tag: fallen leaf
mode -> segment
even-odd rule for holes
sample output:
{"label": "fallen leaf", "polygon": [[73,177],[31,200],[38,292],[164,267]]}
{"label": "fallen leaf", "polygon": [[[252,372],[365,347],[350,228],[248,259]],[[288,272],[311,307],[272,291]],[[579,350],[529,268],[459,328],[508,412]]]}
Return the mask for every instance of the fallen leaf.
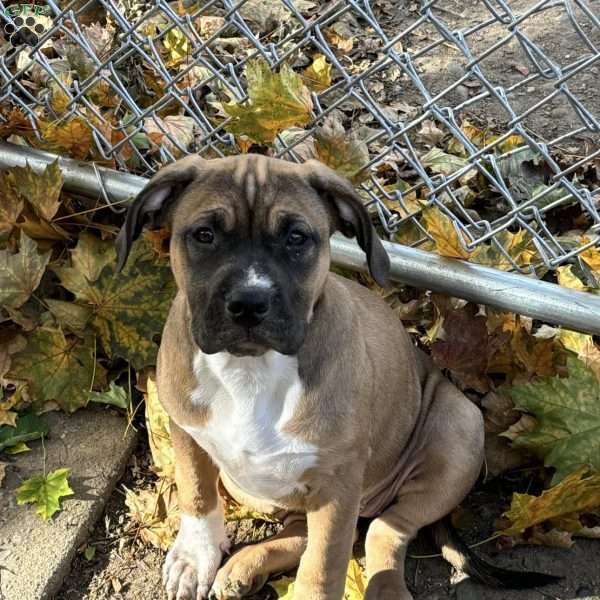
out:
{"label": "fallen leaf", "polygon": [[421,128],[417,134],[420,139],[433,146],[439,145],[443,139],[446,135],[444,131],[439,128],[433,120],[429,119],[425,119],[422,123]]}
{"label": "fallen leaf", "polygon": [[13,455],[19,454],[31,451],[31,448],[24,442],[19,442],[5,449],[6,454]]}
{"label": "fallen leaf", "polygon": [[165,551],[172,546],[178,529],[180,520],[175,487],[172,482],[161,478],[156,483],[155,489],[148,489],[135,492],[126,488],[125,503],[129,512],[129,518],[138,525],[137,531],[142,541]]}
{"label": "fallen leaf", "polygon": [[593,370],[599,380],[600,378],[600,350],[595,344],[592,336],[564,329],[561,329],[558,335],[558,337],[563,347],[577,354],[578,358],[589,368]]}
{"label": "fallen leaf", "polygon": [[24,481],[16,490],[17,505],[21,505],[32,503],[36,505],[36,512],[45,521],[51,518],[56,512],[60,510],[60,504],[61,498],[75,494],[68,484],[68,478],[71,472],[70,468],[61,468],[51,472],[46,475],[38,475]]}
{"label": "fallen leaf", "polygon": [[91,561],[94,559],[96,552],[96,546],[87,545],[86,546],[83,553],[84,557],[87,561]]}
{"label": "fallen leaf", "polygon": [[580,291],[588,291],[588,287],[577,277],[573,271],[573,265],[567,265],[556,268],[556,272],[559,285],[570,289],[574,289]]}
{"label": "fallen leaf", "polygon": [[[343,600],[363,600],[366,587],[366,577],[364,571],[356,559],[351,559],[348,564]],[[278,600],[294,600],[294,578],[288,577],[283,577],[275,581],[269,582],[269,586],[274,590],[277,595]]]}
{"label": "fallen leaf", "polygon": [[60,204],[60,195],[64,181],[62,172],[57,159],[47,166],[41,174],[36,173],[28,164],[24,167],[14,167],[8,170],[8,175],[12,182],[12,186],[22,198],[28,201],[38,216],[49,222],[55,216]]}
{"label": "fallen leaf", "polygon": [[162,119],[156,115],[144,121],[144,127],[151,141],[155,144],[156,148],[163,146],[167,149],[177,158],[181,157],[191,144],[193,142],[196,123],[192,117],[180,115],[171,115]]}
{"label": "fallen leaf", "polygon": [[129,360],[135,369],[155,364],[157,348],[154,337],[161,332],[175,289],[174,282],[169,268],[166,264],[155,261],[152,250],[144,238],[134,244],[128,261],[122,272],[116,273],[114,263],[106,264],[96,282],[90,282],[77,266],[62,266],[54,268],[63,286],[75,295],[78,303],[92,309],[91,325],[98,334],[105,352],[111,357],[119,356]]}
{"label": "fallen leaf", "polygon": [[102,404],[109,404],[125,410],[129,408],[130,404],[129,400],[129,396],[126,390],[121,386],[116,385],[114,381],[111,382],[108,390],[100,392],[92,391],[88,393],[89,402],[94,402]]}
{"label": "fallen leaf", "polygon": [[153,375],[147,378],[146,384],[147,392],[145,398],[145,414],[146,426],[148,433],[148,439],[153,461],[154,468],[159,475],[172,478],[174,475],[174,452],[170,438],[170,430],[169,417],[159,400],[155,378]]}
{"label": "fallen leaf", "polygon": [[6,425],[0,427],[0,451],[2,451],[28,441],[32,441],[40,438],[48,433],[48,426],[42,418],[32,413],[20,414],[15,427]]}
{"label": "fallen leaf", "polygon": [[[596,246],[591,246],[579,255],[580,257],[592,270],[600,272],[600,249]],[[584,236],[582,240],[582,244],[589,243],[590,240]]]}
{"label": "fallen leaf", "polygon": [[[449,176],[467,167],[469,163],[467,159],[451,154],[445,152],[439,148],[434,147],[421,157],[421,162],[424,167],[428,168],[434,173]],[[462,174],[459,179],[460,183],[464,185],[477,176],[477,171],[474,167]]]}
{"label": "fallen leaf", "polygon": [[479,245],[468,259],[472,262],[489,266],[505,271],[513,269],[513,261],[516,266],[523,268],[531,265],[534,261],[537,255],[532,236],[525,230],[519,230],[514,233],[507,230],[503,230],[496,235],[490,245]]}
{"label": "fallen leaf", "polygon": [[279,72],[273,72],[265,60],[250,60],[246,66],[246,76],[249,100],[242,103],[233,101],[222,106],[232,119],[226,126],[227,130],[237,136],[244,135],[259,143],[271,143],[279,132],[294,126],[302,126],[310,123],[313,105],[309,91],[299,75],[284,63]]}
{"label": "fallen leaf", "polygon": [[469,305],[459,310],[440,310],[443,317],[441,329],[438,333],[438,338],[431,344],[431,355],[435,363],[441,368],[450,369],[454,377],[460,380],[461,388],[469,387],[485,393],[489,388],[489,384],[485,375],[487,364],[487,345],[488,335],[485,317],[475,314],[475,307]]}
{"label": "fallen leaf", "polygon": [[58,325],[63,329],[71,332],[83,338],[89,333],[89,329],[93,314],[91,309],[87,306],[77,304],[71,301],[65,301],[45,298],[45,302]]}
{"label": "fallen leaf", "polygon": [[354,37],[345,37],[339,33],[332,27],[324,30],[325,36],[328,42],[333,46],[344,53],[349,53],[353,49],[354,45]]}
{"label": "fallen leaf", "polygon": [[170,66],[175,66],[182,62],[189,54],[191,50],[191,46],[190,41],[184,32],[178,27],[172,27],[161,40],[168,52]]}
{"label": "fallen leaf", "polygon": [[12,135],[27,136],[31,134],[35,131],[30,121],[22,110],[13,106],[8,114],[3,114],[3,119],[0,123],[0,138],[6,138]]}
{"label": "fallen leaf", "polygon": [[544,464],[556,470],[552,481],[555,485],[582,465],[589,465],[600,471],[600,384],[594,372],[581,361],[573,356],[568,356],[567,361],[569,376],[565,378],[550,377],[512,388],[510,393],[517,408],[532,413],[538,423],[533,431],[519,435],[513,442],[515,446],[527,449],[544,459]]}
{"label": "fallen leaf", "polygon": [[327,60],[325,56],[321,54],[316,54],[313,58],[312,64],[303,71],[303,78],[307,86],[313,91],[318,93],[326,90],[331,86],[332,78],[331,76],[332,66]]}
{"label": "fallen leaf", "polygon": [[5,479],[7,463],[1,462],[0,463],[0,487],[1,487],[4,480]]}
{"label": "fallen leaf", "polygon": [[83,232],[79,235],[77,245],[71,252],[71,258],[73,266],[77,270],[90,282],[95,282],[98,278],[103,268],[107,265],[114,262],[116,258],[114,242],[102,240],[88,232]]}
{"label": "fallen leaf", "polygon": [[600,474],[588,474],[588,467],[582,467],[564,478],[561,482],[546,490],[539,496],[534,496],[527,494],[514,493],[510,509],[503,515],[511,521],[508,527],[499,532],[503,535],[509,535],[522,534],[526,529],[541,523],[558,519],[563,517],[590,511],[600,507]]}
{"label": "fallen leaf", "polygon": [[351,179],[354,183],[358,183],[368,177],[369,173],[365,168],[369,161],[369,152],[366,144],[357,137],[356,132],[346,132],[340,121],[332,116],[328,116],[321,127],[317,128],[314,134],[316,154],[319,159],[328,166],[346,178]]}
{"label": "fallen leaf", "polygon": [[20,237],[19,251],[13,254],[6,250],[0,250],[0,305],[14,309],[18,308],[26,302],[38,286],[44,273],[49,260],[51,251],[39,255],[37,244],[22,231]]}
{"label": "fallen leaf", "polygon": [[104,378],[104,369],[95,363],[94,349],[92,340],[67,339],[60,327],[41,326],[29,334],[26,348],[13,357],[9,377],[27,382],[35,403],[39,406],[48,401],[55,401],[64,411],[73,412],[88,403],[88,393],[94,385],[100,385]]}
{"label": "fallen leaf", "polygon": [[24,200],[13,186],[13,182],[8,171],[0,171],[0,241],[6,240],[16,226],[20,216],[24,208]]}
{"label": "fallen leaf", "polygon": [[75,117],[66,122],[54,123],[41,123],[42,134],[42,138],[50,149],[67,152],[74,158],[79,160],[83,160],[88,157],[94,144],[92,135],[92,131],[85,119],[81,117]]}
{"label": "fallen leaf", "polygon": [[422,210],[422,221],[429,235],[433,238],[435,245],[435,250],[440,256],[456,258],[467,259],[471,256],[471,252],[463,247],[457,231],[451,218],[442,212],[436,207],[428,207]]}

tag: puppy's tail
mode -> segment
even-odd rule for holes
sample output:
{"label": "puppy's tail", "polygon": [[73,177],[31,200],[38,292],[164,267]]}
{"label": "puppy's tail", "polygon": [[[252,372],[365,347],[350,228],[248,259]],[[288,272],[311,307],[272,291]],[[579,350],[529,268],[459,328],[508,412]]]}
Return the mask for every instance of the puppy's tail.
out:
{"label": "puppy's tail", "polygon": [[430,528],[434,541],[441,551],[443,558],[456,569],[467,574],[476,581],[495,588],[518,589],[524,589],[542,586],[559,581],[563,577],[528,571],[515,571],[494,566],[478,556],[473,552],[459,535],[452,525],[449,516],[433,524]]}

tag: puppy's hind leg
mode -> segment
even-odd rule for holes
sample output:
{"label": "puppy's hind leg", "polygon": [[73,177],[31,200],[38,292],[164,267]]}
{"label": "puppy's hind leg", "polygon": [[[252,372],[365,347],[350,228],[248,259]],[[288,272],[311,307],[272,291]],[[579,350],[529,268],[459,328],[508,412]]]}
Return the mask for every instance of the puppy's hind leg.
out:
{"label": "puppy's hind leg", "polygon": [[438,379],[425,389],[434,395],[428,416],[422,432],[425,437],[415,456],[410,476],[400,490],[395,502],[370,524],[366,539],[366,561],[368,581],[365,600],[408,600],[412,598],[405,581],[404,567],[407,545],[420,529],[444,517],[462,501],[474,483],[480,471],[483,455],[483,426],[481,413],[466,397],[447,381]]}
{"label": "puppy's hind leg", "polygon": [[209,598],[223,600],[237,599],[255,592],[265,584],[270,575],[287,571],[296,568],[306,547],[307,539],[307,529],[306,518],[302,516],[290,522],[276,535],[262,542],[244,547],[235,553],[231,557],[218,572]]}

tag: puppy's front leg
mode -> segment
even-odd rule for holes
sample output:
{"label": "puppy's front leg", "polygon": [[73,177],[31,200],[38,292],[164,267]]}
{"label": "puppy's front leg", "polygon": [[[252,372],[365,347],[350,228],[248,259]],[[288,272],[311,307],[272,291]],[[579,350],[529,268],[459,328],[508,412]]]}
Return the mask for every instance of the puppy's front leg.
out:
{"label": "puppy's front leg", "polygon": [[175,476],[178,494],[178,502],[181,513],[181,522],[179,531],[175,541],[166,558],[163,569],[163,581],[166,588],[169,600],[198,600],[206,598],[221,562],[223,551],[228,549],[229,543],[225,532],[223,506],[217,491],[218,470],[209,457],[186,432],[181,429],[171,420],[170,424],[172,441],[175,453]]}
{"label": "puppy's front leg", "polygon": [[356,476],[346,472],[337,479],[328,483],[329,489],[319,490],[310,501],[307,510],[308,542],[300,563],[294,590],[294,600],[342,600],[346,574],[354,540],[359,510],[361,483]]}

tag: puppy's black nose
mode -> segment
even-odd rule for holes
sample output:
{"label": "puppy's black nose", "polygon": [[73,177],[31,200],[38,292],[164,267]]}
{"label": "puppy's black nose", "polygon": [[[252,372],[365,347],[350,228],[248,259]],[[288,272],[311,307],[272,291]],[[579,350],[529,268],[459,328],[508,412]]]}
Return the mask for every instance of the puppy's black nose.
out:
{"label": "puppy's black nose", "polygon": [[235,289],[229,293],[226,299],[226,312],[230,319],[236,323],[245,327],[254,327],[261,323],[268,314],[271,306],[272,290],[253,287]]}

